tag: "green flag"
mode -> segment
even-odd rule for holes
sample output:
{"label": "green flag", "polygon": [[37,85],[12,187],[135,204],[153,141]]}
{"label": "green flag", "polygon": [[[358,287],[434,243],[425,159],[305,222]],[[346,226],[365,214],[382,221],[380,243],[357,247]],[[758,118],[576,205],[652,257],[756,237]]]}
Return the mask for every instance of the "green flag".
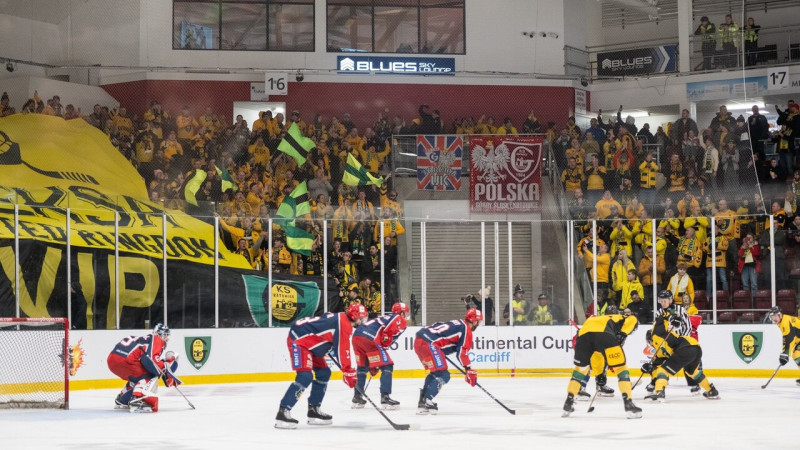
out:
{"label": "green flag", "polygon": [[291,225],[287,225],[283,227],[286,233],[286,238],[288,249],[306,256],[310,256],[314,239],[313,235],[298,227]]}
{"label": "green flag", "polygon": [[222,193],[230,189],[235,192],[238,190],[238,186],[233,180],[230,174],[224,166],[220,167],[215,165],[216,170],[219,175],[221,179],[221,187]]}
{"label": "green flag", "polygon": [[199,190],[206,179],[207,175],[205,170],[201,169],[197,169],[192,177],[185,183],[184,190],[184,197],[187,202],[195,206],[199,206],[196,199],[196,194]]}
{"label": "green flag", "polygon": [[296,217],[311,213],[306,181],[302,181],[288,196],[285,196],[278,209],[276,215],[283,218],[290,219],[289,224],[293,225]]}
{"label": "green flag", "polygon": [[383,177],[377,178],[370,174],[351,153],[349,153],[345,170],[342,181],[344,183],[351,186],[366,185],[372,184],[380,187],[384,181]]}
{"label": "green flag", "polygon": [[295,121],[294,121],[285,134],[284,138],[278,146],[278,150],[279,150],[287,154],[296,160],[298,166],[302,166],[306,160],[306,153],[316,146],[313,140],[303,136]]}

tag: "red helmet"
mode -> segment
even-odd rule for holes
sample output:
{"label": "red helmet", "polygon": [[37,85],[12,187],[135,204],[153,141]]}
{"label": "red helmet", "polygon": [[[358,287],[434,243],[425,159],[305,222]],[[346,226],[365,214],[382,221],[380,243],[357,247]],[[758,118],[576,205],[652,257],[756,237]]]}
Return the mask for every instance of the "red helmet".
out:
{"label": "red helmet", "polygon": [[482,321],[483,319],[483,315],[481,311],[475,308],[471,308],[466,311],[465,318],[466,321]]}
{"label": "red helmet", "polygon": [[346,313],[349,318],[353,321],[357,321],[359,319],[366,318],[368,317],[368,313],[366,309],[362,304],[358,303],[352,303],[348,308]]}
{"label": "red helmet", "polygon": [[409,307],[405,304],[401,302],[400,302],[393,304],[391,312],[395,314],[409,313]]}

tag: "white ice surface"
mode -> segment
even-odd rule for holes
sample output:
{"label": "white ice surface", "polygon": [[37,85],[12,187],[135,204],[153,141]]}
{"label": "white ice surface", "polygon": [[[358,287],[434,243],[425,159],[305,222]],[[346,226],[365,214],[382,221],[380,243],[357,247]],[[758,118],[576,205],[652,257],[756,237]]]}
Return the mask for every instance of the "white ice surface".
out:
{"label": "white ice surface", "polygon": [[[634,392],[635,403],[643,409],[643,419],[627,420],[618,391],[614,398],[598,398],[593,413],[587,413],[588,402],[577,402],[575,412],[568,418],[559,417],[566,395],[567,378],[534,378],[480,377],[480,384],[509,407],[530,409],[531,415],[511,415],[478,388],[470,388],[460,376],[455,376],[436,399],[441,410],[437,416],[417,416],[415,408],[422,379],[395,379],[393,397],[401,402],[401,409],[385,413],[396,423],[419,424],[420,430],[395,431],[369,404],[362,410],[350,410],[351,393],[341,381],[331,381],[322,409],[335,417],[331,426],[310,426],[305,423],[307,391],[291,413],[301,422],[297,430],[275,430],[274,418],[287,383],[184,385],[181,389],[198,409],[191,410],[184,399],[173,389],[160,388],[160,412],[153,414],[137,414],[111,409],[118,390],[72,391],[70,410],[0,410],[0,449],[173,449],[336,449],[359,450],[487,449],[574,448],[654,449],[663,446],[697,449],[800,448],[796,427],[800,426],[800,390],[794,379],[776,378],[767,389],[760,389],[765,379],[713,379],[722,399],[714,401],[691,396],[683,380],[674,380],[667,390],[667,403],[649,403],[641,398],[646,394],[643,382]],[[377,402],[379,398],[377,379],[368,387],[368,395]],[[616,380],[611,376],[608,384],[616,389]],[[593,380],[588,389],[593,393]]]}

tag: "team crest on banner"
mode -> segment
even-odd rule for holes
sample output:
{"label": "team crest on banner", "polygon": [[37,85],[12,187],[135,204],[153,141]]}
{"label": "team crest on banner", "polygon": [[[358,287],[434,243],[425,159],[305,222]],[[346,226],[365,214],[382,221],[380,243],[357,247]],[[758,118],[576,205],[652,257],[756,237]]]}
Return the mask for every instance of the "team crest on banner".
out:
{"label": "team crest on banner", "polygon": [[456,135],[417,135],[417,181],[418,190],[459,191],[461,186],[462,160],[463,146],[461,137]]}
{"label": "team crest on banner", "polygon": [[489,137],[471,137],[470,142],[470,210],[474,213],[537,213],[541,211],[540,189],[541,183],[541,164],[543,148],[543,137],[493,136]]}
{"label": "team crest on banner", "polygon": [[199,370],[207,361],[209,357],[211,348],[211,336],[204,336],[202,337],[185,337],[186,354],[187,354],[189,361],[194,368]]}
{"label": "team crest on banner", "polygon": [[759,354],[763,345],[763,332],[733,332],[732,337],[734,348],[738,357],[748,364],[755,360]]}

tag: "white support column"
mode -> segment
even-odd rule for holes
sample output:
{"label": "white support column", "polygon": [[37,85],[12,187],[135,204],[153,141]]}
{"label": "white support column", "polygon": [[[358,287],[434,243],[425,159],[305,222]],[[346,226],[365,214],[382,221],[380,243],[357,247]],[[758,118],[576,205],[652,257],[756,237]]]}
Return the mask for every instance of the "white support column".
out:
{"label": "white support column", "polygon": [[651,241],[652,255],[652,303],[651,307],[654,314],[657,310],[658,295],[657,276],[658,278],[657,265],[658,258],[657,249],[657,237],[656,233],[657,229],[656,219],[651,219],[651,235],[652,243]]}
{"label": "white support column", "polygon": [[574,253],[571,251],[574,240],[574,222],[571,220],[567,220],[567,268],[568,310],[568,319],[572,319],[574,312],[574,292],[573,288],[574,278],[573,270],[574,264]]}
{"label": "white support column", "polygon": [[121,312],[120,299],[120,282],[119,259],[119,211],[115,211],[114,218],[114,234],[115,238],[114,253],[115,268],[114,275],[114,282],[115,290],[114,294],[115,304],[116,329],[120,330],[120,316]]}
{"label": "white support column", "polygon": [[[513,255],[512,250],[512,222],[508,221],[507,224],[507,230],[508,234],[507,238],[508,264],[508,274],[509,292],[511,293],[512,299],[509,304],[513,301],[513,264],[512,259]],[[513,307],[509,314],[512,323],[514,322],[513,311]]]}
{"label": "white support column", "polygon": [[[710,218],[711,238],[711,255],[708,256],[712,258],[712,291],[713,319],[712,323],[717,324],[717,278],[716,255],[716,222],[713,217]],[[706,293],[706,297],[708,298],[708,293]]]}
{"label": "white support column", "polygon": [[[494,221],[494,258],[493,258],[495,265],[494,269],[495,279],[495,298],[497,298],[499,294],[500,273],[499,252],[499,223]],[[509,292],[509,324],[513,325],[511,306],[512,295]],[[499,309],[497,309],[496,313],[499,321],[502,316],[502,312],[498,313]],[[496,302],[499,308],[499,298]]]}
{"label": "white support column", "polygon": [[20,286],[21,278],[20,255],[20,250],[19,245],[20,241],[19,234],[20,227],[19,226],[19,204],[15,202],[14,207],[14,248],[15,262],[14,266],[15,280],[14,289],[15,287],[15,293],[16,313],[15,317],[20,318]]}
{"label": "white support column", "polygon": [[777,293],[775,266],[775,252],[774,235],[775,229],[774,216],[770,214],[769,218],[770,222],[770,256],[771,292],[771,296],[772,306],[776,306],[776,291]]}
{"label": "white support column", "polygon": [[384,253],[385,239],[385,222],[381,220],[380,225],[380,239],[379,243],[380,255],[380,262],[381,272],[380,287],[381,305],[380,307],[381,313],[379,314],[384,315],[386,311],[385,306],[385,278],[386,274],[384,269],[385,265]]}
{"label": "white support column", "polygon": [[423,326],[427,324],[427,289],[426,285],[427,279],[426,274],[427,270],[426,265],[426,223],[424,220],[420,222],[420,248],[421,288],[422,312],[422,320]]}
{"label": "white support column", "polygon": [[693,0],[682,0],[677,2],[678,14],[678,72],[685,73],[691,72],[691,65],[690,58],[692,51],[691,41],[690,37],[693,33],[692,6]]}
{"label": "white support column", "polygon": [[71,210],[68,206],[66,209],[66,220],[65,224],[66,238],[66,282],[67,304],[67,316],[70,327],[71,327],[73,322],[72,313],[72,290],[71,267],[72,263],[71,256]]}
{"label": "white support column", "polygon": [[162,279],[163,316],[163,322],[164,326],[168,326],[167,317],[168,319],[167,309],[168,305],[167,284],[167,256],[168,252],[167,237],[167,216],[165,210],[162,215],[162,250],[163,254],[162,267],[163,272]]}
{"label": "white support column", "polygon": [[215,312],[214,328],[219,328],[219,256],[220,252],[219,245],[219,222],[220,218],[214,216],[214,235],[213,239],[214,245],[214,307]]}
{"label": "white support column", "polygon": [[[486,251],[485,228],[485,222],[481,222],[480,229],[481,237],[480,235],[481,245],[480,253],[481,263],[481,292],[485,293],[486,281]],[[485,295],[480,295],[481,299],[481,307],[484,314],[484,326],[485,324],[485,314],[486,310],[485,299]],[[495,326],[499,325],[497,314],[498,309],[494,308],[495,316]]]}
{"label": "white support column", "polygon": [[272,246],[273,240],[273,220],[271,217],[268,221],[268,265],[267,269],[268,275],[268,287],[267,285],[268,293],[268,326],[271,328],[273,324],[272,321],[272,291],[273,271],[272,266],[273,250]]}
{"label": "white support column", "polygon": [[593,263],[593,287],[594,291],[593,300],[593,308],[594,315],[599,316],[598,305],[598,294],[597,277],[598,273],[597,262],[597,221],[592,219],[592,241]]}
{"label": "white support column", "polygon": [[328,311],[328,254],[327,225],[327,219],[324,219],[322,228],[323,232],[322,234],[323,238],[323,265],[322,269],[323,277],[323,293],[322,297],[323,305],[323,310],[326,314]]}

